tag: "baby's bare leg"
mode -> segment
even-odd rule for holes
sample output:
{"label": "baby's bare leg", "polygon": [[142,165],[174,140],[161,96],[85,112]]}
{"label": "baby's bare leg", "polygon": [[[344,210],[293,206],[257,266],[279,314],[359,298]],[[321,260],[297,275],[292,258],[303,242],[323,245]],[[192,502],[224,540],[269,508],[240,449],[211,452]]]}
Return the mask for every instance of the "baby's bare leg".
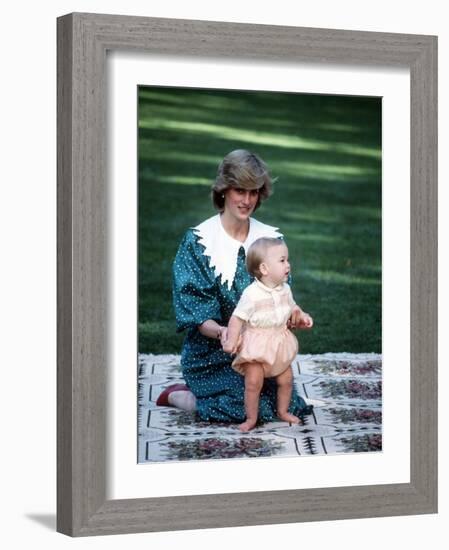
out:
{"label": "baby's bare leg", "polygon": [[277,416],[282,420],[296,424],[301,423],[301,420],[296,416],[288,412],[288,408],[291,400],[293,381],[293,374],[290,366],[288,369],[276,377],[277,385]]}
{"label": "baby's bare leg", "polygon": [[240,431],[245,432],[249,431],[256,425],[258,417],[259,399],[264,380],[264,371],[262,365],[255,363],[249,363],[245,365],[245,403],[246,421],[239,426]]}

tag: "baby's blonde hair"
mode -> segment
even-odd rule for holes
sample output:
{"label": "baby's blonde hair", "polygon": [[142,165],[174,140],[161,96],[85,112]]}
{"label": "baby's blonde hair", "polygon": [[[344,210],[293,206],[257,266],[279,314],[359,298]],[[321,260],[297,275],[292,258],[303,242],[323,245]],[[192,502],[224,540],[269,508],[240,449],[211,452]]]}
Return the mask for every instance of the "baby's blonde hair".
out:
{"label": "baby's blonde hair", "polygon": [[265,260],[268,249],[274,247],[274,246],[285,245],[285,242],[279,238],[262,237],[253,242],[249,247],[246,258],[246,266],[249,274],[259,279],[263,276],[260,270],[260,266]]}

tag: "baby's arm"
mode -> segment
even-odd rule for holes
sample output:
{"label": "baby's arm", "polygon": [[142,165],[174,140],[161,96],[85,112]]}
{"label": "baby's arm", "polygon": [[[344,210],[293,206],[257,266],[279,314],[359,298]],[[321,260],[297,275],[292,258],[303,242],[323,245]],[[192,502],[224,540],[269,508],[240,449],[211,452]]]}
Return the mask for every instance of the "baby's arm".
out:
{"label": "baby's arm", "polygon": [[313,319],[310,314],[309,314],[305,312],[300,308],[300,313],[299,322],[297,323],[297,327],[301,329],[306,328],[304,329],[312,328],[313,326]]}
{"label": "baby's arm", "polygon": [[290,294],[289,298],[291,303],[292,309],[290,318],[288,324],[289,328],[293,328],[306,329],[312,328],[313,324],[313,320],[311,316],[307,313],[303,311],[301,307],[294,301],[293,296],[290,288]]}
{"label": "baby's arm", "polygon": [[251,295],[251,285],[244,290],[236,307],[229,321],[226,340],[223,345],[223,350],[227,353],[236,353],[239,343],[239,337],[243,324],[249,320],[254,310],[254,304]]}
{"label": "baby's arm", "polygon": [[299,305],[295,305],[292,311],[290,319],[288,324],[289,328],[294,328],[305,329],[312,328],[313,324],[313,320],[311,316],[307,313],[303,311]]}
{"label": "baby's arm", "polygon": [[227,332],[227,338],[223,345],[223,350],[227,353],[236,353],[240,333],[244,321],[238,317],[234,315],[232,315],[229,321]]}

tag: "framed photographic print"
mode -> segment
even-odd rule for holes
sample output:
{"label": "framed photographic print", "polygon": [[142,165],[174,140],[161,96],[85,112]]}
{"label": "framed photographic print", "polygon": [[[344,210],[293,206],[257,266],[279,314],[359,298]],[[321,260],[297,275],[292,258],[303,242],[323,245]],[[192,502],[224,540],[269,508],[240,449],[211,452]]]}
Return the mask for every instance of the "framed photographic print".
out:
{"label": "framed photographic print", "polygon": [[[58,530],[72,536],[278,523],[435,512],[437,500],[436,431],[436,37],[85,14],[71,14],[58,19]],[[300,332],[300,361],[293,365],[296,393],[315,405],[313,415],[304,415],[302,425],[267,423],[241,435],[237,423],[209,423],[191,413],[155,404],[169,384],[182,382],[178,359],[182,345],[171,311],[171,263],[186,230],[215,215],[208,195],[222,158],[232,150],[250,150],[265,161],[275,181],[273,196],[255,214],[264,225],[279,227],[290,248],[293,290],[299,304],[315,313],[315,329]],[[308,484],[268,474],[281,462],[286,472],[300,469]],[[357,475],[336,478],[331,455],[337,453]],[[400,277],[382,260],[389,245],[407,272]],[[386,459],[400,455],[404,478],[387,472]],[[405,419],[408,429],[393,433],[393,425]],[[398,203],[406,217],[407,224],[397,222]],[[391,348],[401,350],[392,367]],[[332,320],[337,312],[344,321],[337,326]],[[404,323],[392,321],[400,309]],[[135,375],[139,356],[139,394]]]}
{"label": "framed photographic print", "polygon": [[[381,137],[382,97],[350,96],[239,90],[138,86],[139,145],[138,223],[139,227],[139,299],[140,419],[138,463],[225,458],[305,456],[351,452],[377,452],[382,450],[382,394],[381,327],[382,307],[381,238]],[[202,338],[190,325],[193,317],[198,326],[212,306],[217,323],[228,325],[220,304],[228,299],[228,317],[238,294],[237,284],[216,286],[218,292],[207,295],[204,287],[215,284],[214,273],[204,282],[207,265],[200,268],[201,256],[214,253],[194,241],[192,249],[180,244],[186,229],[206,220],[217,220],[209,193],[221,160],[218,154],[227,148],[239,151],[230,155],[246,163],[248,145],[267,160],[276,177],[273,196],[255,214],[258,221],[281,227],[289,250],[292,293],[303,307],[313,307],[315,329],[298,335],[302,353],[292,363],[293,384],[315,407],[312,413],[304,406],[297,408],[304,413],[299,426],[266,417],[271,413],[262,400],[261,416],[266,418],[247,437],[238,429],[244,410],[234,403],[243,389],[228,368],[233,358],[214,348],[209,338]],[[183,348],[183,368],[200,397],[195,410],[190,410],[192,395],[173,392],[183,408],[169,407],[163,397],[185,384],[178,355]],[[174,277],[174,300],[178,321],[178,334],[172,302],[172,264],[177,256]],[[206,370],[212,386],[202,392],[195,384],[205,384]],[[203,356],[201,360],[192,359],[192,345]],[[225,390],[214,391],[222,375]],[[222,242],[218,255],[226,255],[226,244]],[[229,240],[230,247],[240,247],[239,241]],[[226,204],[220,216],[227,216]]]}

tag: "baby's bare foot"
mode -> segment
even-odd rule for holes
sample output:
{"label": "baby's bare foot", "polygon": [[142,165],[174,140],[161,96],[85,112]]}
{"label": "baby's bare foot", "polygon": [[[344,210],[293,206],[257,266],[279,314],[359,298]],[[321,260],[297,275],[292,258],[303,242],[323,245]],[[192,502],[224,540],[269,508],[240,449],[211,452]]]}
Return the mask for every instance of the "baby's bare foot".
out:
{"label": "baby's bare foot", "polygon": [[292,423],[293,424],[303,424],[302,420],[296,416],[287,412],[285,413],[279,413],[278,411],[278,416],[281,420]]}
{"label": "baby's bare foot", "polygon": [[241,432],[247,432],[254,428],[257,422],[258,421],[253,421],[249,419],[248,419],[238,427]]}

